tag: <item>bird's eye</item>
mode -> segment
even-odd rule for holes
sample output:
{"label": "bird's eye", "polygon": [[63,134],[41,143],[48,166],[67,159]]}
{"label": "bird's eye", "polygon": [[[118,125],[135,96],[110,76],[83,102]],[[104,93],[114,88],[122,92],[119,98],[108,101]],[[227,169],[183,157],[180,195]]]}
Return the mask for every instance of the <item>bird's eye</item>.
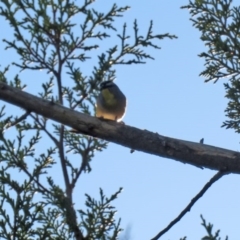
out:
{"label": "bird's eye", "polygon": [[102,82],[100,85],[101,89],[102,88],[112,87],[113,85],[112,81],[105,81],[107,82]]}

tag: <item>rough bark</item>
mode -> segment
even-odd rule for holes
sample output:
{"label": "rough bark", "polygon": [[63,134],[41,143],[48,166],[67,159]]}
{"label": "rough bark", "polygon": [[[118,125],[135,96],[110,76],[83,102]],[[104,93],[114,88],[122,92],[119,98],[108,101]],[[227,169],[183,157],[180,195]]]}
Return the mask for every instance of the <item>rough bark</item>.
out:
{"label": "rough bark", "polygon": [[172,159],[199,167],[203,168],[203,167],[215,170],[219,170],[228,171],[234,173],[240,173],[240,153],[233,151],[208,145],[177,139],[166,137],[146,130],[142,130],[116,122],[103,120],[78,112],[72,110],[52,102],[44,100],[40,98],[10,86],[0,81],[0,99],[7,102],[38,114],[73,128],[84,134],[103,139],[129,148],[133,150],[140,151],[166,158]]}

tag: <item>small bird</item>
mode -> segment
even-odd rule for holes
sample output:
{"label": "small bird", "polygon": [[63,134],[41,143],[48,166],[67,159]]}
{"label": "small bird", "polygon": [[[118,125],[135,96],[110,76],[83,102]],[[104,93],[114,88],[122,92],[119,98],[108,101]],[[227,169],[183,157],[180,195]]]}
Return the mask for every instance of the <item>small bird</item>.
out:
{"label": "small bird", "polygon": [[105,81],[100,84],[100,93],[98,97],[97,96],[96,109],[96,117],[105,119],[112,120],[119,122],[122,120],[125,114],[127,101],[125,96],[121,91],[117,85],[111,81]]}
{"label": "small bird", "polygon": [[204,144],[204,139],[203,137],[200,141],[201,144]]}

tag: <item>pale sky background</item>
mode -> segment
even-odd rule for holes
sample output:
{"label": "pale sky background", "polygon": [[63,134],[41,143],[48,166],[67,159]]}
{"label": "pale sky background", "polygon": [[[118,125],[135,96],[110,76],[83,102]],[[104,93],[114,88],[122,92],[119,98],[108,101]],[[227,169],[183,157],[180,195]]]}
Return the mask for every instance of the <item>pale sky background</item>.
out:
{"label": "pale sky background", "polygon": [[[223,83],[226,79],[215,83],[204,83],[204,79],[198,76],[204,68],[204,61],[196,55],[205,50],[204,44],[200,39],[200,34],[192,25],[188,11],[179,8],[187,4],[188,0],[168,1],[158,1],[154,0],[132,1],[123,0],[118,2],[118,6],[128,5],[132,7],[113,25],[122,31],[122,26],[126,21],[128,28],[128,34],[132,34],[133,20],[138,19],[139,29],[143,35],[147,32],[150,20],[154,22],[153,32],[157,34],[170,33],[179,36],[176,40],[165,39],[160,42],[161,50],[148,49],[148,53],[155,57],[154,61],[148,60],[146,65],[117,66],[117,83],[127,97],[128,103],[127,113],[124,119],[125,124],[158,133],[165,136],[198,142],[203,136],[206,144],[233,150],[239,151],[239,136],[232,131],[220,127],[226,118],[224,112],[227,105]],[[173,220],[216,172],[208,169],[201,170],[190,165],[180,163],[174,160],[162,158],[136,151],[131,155],[130,149],[110,143],[108,149],[96,155],[92,162],[92,172],[81,177],[74,194],[75,204],[81,206],[85,201],[84,192],[99,198],[99,187],[103,188],[108,197],[121,187],[125,188],[114,203],[118,211],[116,218],[122,218],[122,228],[130,227],[130,240],[149,240]],[[165,240],[177,240],[185,236],[189,239],[200,239],[207,234],[201,225],[200,213],[209,222],[214,223],[214,231],[221,229],[220,235],[223,240],[227,234],[230,239],[239,239],[240,201],[240,176],[232,174],[224,177],[214,184],[183,218],[180,222],[161,238]],[[91,6],[103,11],[108,11],[115,1],[111,0],[105,1],[99,0]],[[29,87],[26,91],[32,92],[38,78],[42,77],[40,72],[31,72],[27,77],[31,77],[31,81],[26,81]],[[15,56],[13,51],[3,52],[4,45],[1,44],[1,54],[4,54],[5,63],[13,61]],[[93,65],[85,64],[82,69],[85,74],[91,73]],[[104,47],[110,47],[104,43],[102,48],[96,51],[96,55],[101,53]],[[109,42],[115,46],[115,38]],[[11,31],[8,26],[5,31]],[[19,77],[27,76],[22,73]],[[1,17],[1,24],[5,23]],[[61,173],[58,178],[62,178]]]}

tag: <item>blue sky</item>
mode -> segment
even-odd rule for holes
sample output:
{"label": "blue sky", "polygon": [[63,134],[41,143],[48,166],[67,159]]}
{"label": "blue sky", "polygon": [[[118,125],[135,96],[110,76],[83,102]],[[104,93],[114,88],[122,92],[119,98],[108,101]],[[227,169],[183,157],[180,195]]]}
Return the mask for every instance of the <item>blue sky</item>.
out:
{"label": "blue sky", "polygon": [[[134,18],[138,20],[140,32],[144,34],[148,29],[150,19],[154,22],[153,32],[162,34],[167,32],[177,35],[178,39],[173,40],[165,39],[160,42],[161,51],[150,49],[148,51],[156,60],[148,60],[146,65],[124,66],[118,66],[116,82],[128,98],[127,113],[124,120],[125,124],[155,132],[165,136],[196,142],[204,136],[206,144],[229,149],[239,151],[239,136],[232,131],[221,128],[222,123],[226,118],[224,112],[227,102],[223,85],[224,79],[216,83],[204,83],[204,79],[198,76],[204,68],[204,61],[196,55],[207,49],[199,38],[200,34],[192,25],[188,11],[179,8],[189,2],[183,0],[175,1],[132,1],[122,0],[120,6],[128,5],[132,7],[115,23],[115,27],[120,29],[126,21],[128,28],[128,32],[131,36]],[[92,172],[81,177],[74,194],[76,206],[81,206],[84,201],[84,193],[98,197],[99,187],[103,188],[107,196],[117,191],[119,187],[123,187],[124,191],[115,202],[118,212],[116,216],[122,218],[122,227],[130,227],[131,240],[140,240],[149,239],[153,237],[173,220],[216,172],[211,170],[204,170],[169,159],[162,158],[140,152],[130,153],[130,149],[110,143],[108,149],[103,152],[97,154],[92,163]],[[240,179],[238,175],[231,174],[223,178],[212,186],[204,196],[198,201],[184,218],[160,239],[179,239],[186,236],[190,239],[199,239],[205,235],[204,229],[200,224],[200,213],[204,216],[206,220],[214,224],[215,230],[222,229],[220,234],[223,238],[227,235],[232,239],[238,239],[239,235],[240,194],[239,189]],[[110,0],[106,1],[98,0],[93,6],[104,11],[110,8],[115,1]],[[26,91],[32,92],[33,88],[41,74],[32,72],[30,76],[35,78],[28,81],[29,87]],[[13,61],[15,56],[12,51],[8,51],[5,61]],[[88,75],[92,70],[92,66],[88,64],[83,71]],[[102,48],[96,51],[96,55],[109,46],[103,44]]]}

